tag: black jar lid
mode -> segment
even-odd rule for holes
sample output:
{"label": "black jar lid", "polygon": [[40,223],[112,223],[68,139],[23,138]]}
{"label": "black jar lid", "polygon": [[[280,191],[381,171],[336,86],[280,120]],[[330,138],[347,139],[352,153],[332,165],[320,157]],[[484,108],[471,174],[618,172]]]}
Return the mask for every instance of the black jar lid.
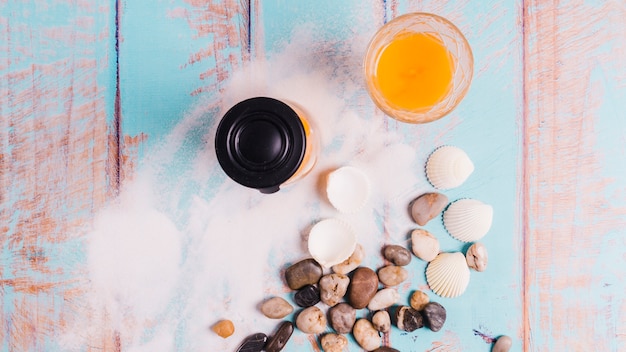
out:
{"label": "black jar lid", "polygon": [[306,136],[303,124],[298,115],[290,106],[276,99],[265,97],[255,97],[241,102],[232,107],[224,116],[218,125],[215,141],[215,147],[218,160],[225,173],[235,181],[245,186],[257,189],[264,193],[273,193],[279,190],[279,186],[290,178],[299,168],[304,158],[306,143]]}

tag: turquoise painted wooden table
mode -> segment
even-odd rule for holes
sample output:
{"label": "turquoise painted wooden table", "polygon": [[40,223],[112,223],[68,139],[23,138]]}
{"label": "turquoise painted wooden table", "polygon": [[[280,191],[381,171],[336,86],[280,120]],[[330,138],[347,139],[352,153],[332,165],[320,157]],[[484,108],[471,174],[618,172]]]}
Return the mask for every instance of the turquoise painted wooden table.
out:
{"label": "turquoise painted wooden table", "polygon": [[[467,292],[456,299],[441,298],[429,290],[424,275],[426,264],[415,257],[407,268],[410,278],[397,288],[403,305],[417,288],[445,306],[449,317],[439,333],[421,329],[409,334],[393,328],[382,341],[402,351],[490,351],[492,339],[504,334],[513,337],[513,351],[620,351],[626,343],[626,249],[625,109],[626,105],[626,8],[623,1],[401,1],[238,1],[166,0],[148,1],[45,0],[37,1],[0,1],[0,302],[0,349],[7,351],[233,351],[244,337],[255,332],[272,333],[279,322],[260,315],[258,305],[271,295],[294,301],[281,276],[285,267],[308,256],[305,241],[309,227],[322,218],[339,217],[353,226],[367,254],[363,264],[375,269],[385,265],[379,248],[390,243],[411,247],[407,235],[416,227],[407,214],[408,202],[431,188],[422,171],[427,155],[439,145],[452,144],[467,150],[477,169],[463,186],[444,193],[452,200],[469,197],[494,205],[494,224],[483,241],[491,258],[486,273],[473,272]],[[390,119],[377,109],[366,94],[360,66],[366,45],[376,30],[396,16],[417,11],[439,14],[454,22],[468,38],[476,60],[473,83],[465,100],[447,117],[426,125],[407,125]],[[240,187],[225,177],[215,159],[212,144],[217,120],[234,102],[258,94],[296,101],[317,121],[323,147],[316,168],[305,179],[270,196]],[[336,212],[319,189],[325,173],[341,165],[357,165],[371,177],[373,195],[364,210],[350,216]],[[319,337],[296,330],[285,351],[320,351]],[[450,237],[439,220],[424,227],[438,236],[443,251],[464,251],[468,247]],[[235,335],[223,340],[209,329],[220,319],[233,320]],[[349,351],[361,350],[350,336]]]}

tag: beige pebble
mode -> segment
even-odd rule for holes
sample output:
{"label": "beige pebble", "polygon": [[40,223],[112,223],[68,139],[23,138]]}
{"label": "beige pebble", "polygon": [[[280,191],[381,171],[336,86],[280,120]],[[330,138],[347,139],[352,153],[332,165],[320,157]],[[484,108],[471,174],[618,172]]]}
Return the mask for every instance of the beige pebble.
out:
{"label": "beige pebble", "polygon": [[360,265],[363,260],[365,253],[363,247],[359,244],[357,244],[355,249],[351,256],[343,262],[339,264],[332,266],[333,273],[341,274],[346,275],[356,269]]}
{"label": "beige pebble", "polygon": [[492,349],[492,352],[508,352],[510,349],[512,345],[512,339],[508,336],[505,335],[498,338],[497,339]]}
{"label": "beige pebble", "polygon": [[322,348],[324,352],[340,352],[344,351],[348,344],[348,341],[346,337],[342,335],[331,333],[323,335],[320,341],[321,341]]}
{"label": "beige pebble", "polygon": [[378,332],[370,321],[364,318],[360,318],[355,324],[353,329],[353,333],[354,337],[357,342],[363,349],[367,351],[371,351],[378,348],[382,345],[382,339]]}
{"label": "beige pebble", "polygon": [[410,306],[414,309],[420,311],[425,307],[428,302],[429,304],[429,296],[424,292],[419,290],[415,290],[411,295],[410,300]]}
{"label": "beige pebble", "polygon": [[372,319],[372,323],[375,329],[383,333],[386,333],[390,331],[391,327],[391,319],[389,313],[385,310],[380,310],[373,315]]}
{"label": "beige pebble", "polygon": [[378,270],[378,276],[379,280],[383,285],[388,286],[396,286],[405,281],[408,277],[408,271],[404,268],[400,266],[389,265],[382,268]]}
{"label": "beige pebble", "polygon": [[425,261],[429,262],[433,260],[439,254],[440,250],[440,245],[438,239],[428,231],[421,229],[417,229],[412,232],[411,236],[412,248],[413,253],[419,258]]}
{"label": "beige pebble", "polygon": [[327,321],[326,316],[322,310],[315,306],[313,306],[305,309],[297,315],[296,322],[296,327],[303,332],[309,334],[317,334],[321,333],[325,330],[327,325]]}
{"label": "beige pebble", "polygon": [[469,247],[466,254],[466,260],[469,267],[479,272],[485,271],[488,263],[488,253],[486,248],[481,242],[476,242]]}
{"label": "beige pebble", "polygon": [[263,302],[260,308],[261,312],[267,317],[273,319],[281,319],[293,312],[293,306],[284,299],[280,297],[272,297]]}
{"label": "beige pebble", "polygon": [[218,335],[223,338],[226,338],[230,336],[234,333],[234,324],[229,320],[220,320],[220,321],[213,325],[211,329]]}
{"label": "beige pebble", "polygon": [[399,298],[399,294],[397,290],[393,288],[385,288],[378,291],[372,298],[367,306],[370,311],[375,311],[387,308],[391,306],[397,302]]}
{"label": "beige pebble", "polygon": [[333,273],[324,276],[320,279],[319,283],[320,291],[320,297],[321,301],[331,307],[339,303],[345,295],[347,291],[350,280],[347,276],[342,274]]}

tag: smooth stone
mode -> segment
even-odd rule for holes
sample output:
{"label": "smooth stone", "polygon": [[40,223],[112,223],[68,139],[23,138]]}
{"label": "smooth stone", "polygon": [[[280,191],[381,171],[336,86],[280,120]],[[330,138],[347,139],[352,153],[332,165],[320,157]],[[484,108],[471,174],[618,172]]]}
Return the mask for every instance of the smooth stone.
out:
{"label": "smooth stone", "polygon": [[294,302],[299,306],[305,308],[312,306],[320,302],[320,290],[316,286],[312,285],[306,285],[295,293],[294,298]]}
{"label": "smooth stone", "polygon": [[234,333],[235,327],[234,329],[234,324],[229,320],[220,320],[220,321],[213,325],[211,329],[219,336],[223,338],[226,338],[230,336]]}
{"label": "smooth stone", "polygon": [[386,310],[382,310],[375,313],[372,318],[372,323],[376,330],[380,332],[385,333],[389,332],[391,328],[391,319],[389,314]]}
{"label": "smooth stone", "polygon": [[346,334],[352,331],[354,325],[356,320],[356,311],[353,307],[346,303],[342,302],[330,308],[328,312],[331,326],[336,331],[341,334]]}
{"label": "smooth stone", "polygon": [[316,284],[323,274],[323,270],[319,263],[317,263],[313,258],[308,258],[294,264],[287,268],[285,274],[285,278],[288,286],[293,290],[297,290],[307,285]]}
{"label": "smooth stone", "polygon": [[285,317],[293,312],[293,306],[284,299],[280,297],[273,297],[263,302],[260,308],[261,312],[267,317],[273,319],[281,319]]}
{"label": "smooth stone", "polygon": [[334,273],[332,274],[325,275],[319,280],[320,291],[320,295],[321,301],[329,306],[334,306],[340,302],[346,294],[350,280],[346,275]]}
{"label": "smooth stone", "polygon": [[430,302],[426,304],[422,311],[422,315],[424,319],[426,326],[431,330],[435,332],[440,330],[443,326],[445,322],[446,318],[446,311],[444,307],[440,304],[436,302]]}
{"label": "smooth stone", "polygon": [[372,269],[365,267],[359,267],[354,272],[348,288],[348,302],[356,309],[361,309],[367,306],[378,290],[379,280],[377,274]]}
{"label": "smooth stone", "polygon": [[363,247],[359,244],[357,244],[354,251],[348,259],[339,264],[332,266],[332,269],[334,273],[346,275],[356,269],[362,263],[365,253]]}
{"label": "smooth stone", "polygon": [[322,332],[326,329],[327,322],[326,317],[322,310],[315,306],[313,306],[305,309],[297,315],[296,322],[296,327],[305,333],[310,334],[318,334]]}
{"label": "smooth stone", "polygon": [[409,264],[412,258],[411,252],[407,249],[399,245],[386,245],[383,251],[383,255],[386,259],[392,263],[397,266],[405,266]]}
{"label": "smooth stone", "polygon": [[508,352],[510,349],[512,345],[512,339],[508,336],[504,335],[499,337],[498,337],[492,349],[492,352]]}
{"label": "smooth stone", "polygon": [[259,352],[263,350],[266,344],[267,340],[267,335],[263,333],[256,333],[245,338],[242,343],[236,351],[237,352]]}
{"label": "smooth stone", "polygon": [[440,250],[440,246],[439,242],[436,237],[429,232],[425,230],[421,229],[413,230],[411,235],[412,249],[413,253],[419,258],[425,261],[429,262],[433,260],[439,254]]}
{"label": "smooth stone", "polygon": [[285,346],[289,340],[294,330],[294,324],[288,321],[283,321],[279,326],[275,334],[270,337],[267,341],[265,348],[265,352],[278,352],[282,350]]}
{"label": "smooth stone", "polygon": [[395,317],[396,325],[399,329],[404,331],[411,332],[423,327],[424,325],[422,316],[420,312],[410,307],[406,306],[402,306],[397,309]]}
{"label": "smooth stone", "polygon": [[353,329],[353,333],[354,337],[357,342],[363,349],[367,351],[371,351],[382,346],[382,339],[378,331],[374,327],[370,321],[364,318],[360,318],[362,319],[357,320],[355,324]]}
{"label": "smooth stone", "polygon": [[405,281],[408,277],[408,271],[404,268],[400,266],[390,265],[382,268],[378,270],[378,276],[379,280],[383,285],[388,286],[396,286]]}
{"label": "smooth stone", "polygon": [[419,311],[423,310],[426,305],[426,304],[430,302],[429,296],[424,292],[422,291],[416,290],[411,294],[410,301],[410,306],[414,309]]}
{"label": "smooth stone", "polygon": [[488,253],[486,248],[481,242],[476,242],[469,247],[466,253],[466,260],[469,267],[479,272],[486,270],[488,262]]}
{"label": "smooth stone", "polygon": [[345,336],[332,333],[323,335],[321,339],[322,350],[325,352],[342,352],[346,348],[348,344],[348,340]]}
{"label": "smooth stone", "polygon": [[385,288],[380,290],[373,296],[368,305],[368,309],[372,311],[376,311],[390,307],[398,301],[400,296],[397,290],[393,288]]}
{"label": "smooth stone", "polygon": [[413,219],[418,225],[423,226],[442,212],[449,202],[448,198],[443,194],[435,192],[424,194],[415,199],[411,204],[411,214]]}
{"label": "smooth stone", "polygon": [[384,346],[379,348],[371,352],[400,352],[399,350],[389,347]]}

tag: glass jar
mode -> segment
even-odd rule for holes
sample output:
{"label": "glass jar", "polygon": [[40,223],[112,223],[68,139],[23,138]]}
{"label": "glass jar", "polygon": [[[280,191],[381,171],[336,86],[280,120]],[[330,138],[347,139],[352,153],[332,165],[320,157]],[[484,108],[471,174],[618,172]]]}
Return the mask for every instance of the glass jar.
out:
{"label": "glass jar", "polygon": [[231,179],[244,186],[257,189],[263,193],[273,193],[278,191],[282,185],[290,184],[300,179],[310,172],[316,162],[319,151],[319,143],[315,126],[299,107],[276,99],[267,97],[256,97],[239,102],[224,115],[218,126],[215,141],[215,149],[220,166]]}
{"label": "glass jar", "polygon": [[380,28],[370,42],[364,60],[364,71],[367,89],[372,99],[379,108],[389,116],[403,122],[414,123],[424,123],[436,120],[446,115],[458,105],[468,91],[473,76],[473,58],[471,49],[466,39],[457,27],[447,20],[437,15],[425,13],[411,13],[397,17]]}

